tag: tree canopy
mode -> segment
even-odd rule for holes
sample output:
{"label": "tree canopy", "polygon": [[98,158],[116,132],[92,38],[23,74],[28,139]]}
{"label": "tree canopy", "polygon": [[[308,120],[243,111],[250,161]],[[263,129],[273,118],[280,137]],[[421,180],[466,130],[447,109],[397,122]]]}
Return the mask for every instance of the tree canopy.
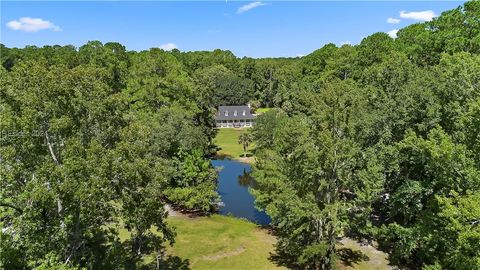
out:
{"label": "tree canopy", "polygon": [[[256,162],[253,169],[255,204],[269,214],[278,240],[273,258],[282,265],[298,269],[332,269],[335,264],[337,239],[347,236],[366,241],[376,241],[389,254],[392,264],[413,269],[480,269],[480,1],[470,1],[429,21],[408,26],[400,30],[395,40],[384,33],[373,33],[356,46],[328,44],[304,57],[255,59],[236,57],[232,52],[221,50],[195,52],[167,51],[155,48],[139,52],[129,51],[120,43],[91,41],[79,48],[57,45],[40,47],[10,48],[0,44],[0,179],[0,266],[7,269],[131,269],[143,265],[142,255],[153,252],[161,258],[166,245],[175,243],[175,230],[166,223],[166,203],[188,211],[212,212],[217,204],[216,173],[208,159],[215,149],[212,142],[216,132],[213,117],[218,105],[241,105],[251,101],[256,107],[275,107],[258,117],[250,135],[238,139],[245,149],[254,139]],[[127,241],[120,241],[120,229],[127,230],[132,237]]]}

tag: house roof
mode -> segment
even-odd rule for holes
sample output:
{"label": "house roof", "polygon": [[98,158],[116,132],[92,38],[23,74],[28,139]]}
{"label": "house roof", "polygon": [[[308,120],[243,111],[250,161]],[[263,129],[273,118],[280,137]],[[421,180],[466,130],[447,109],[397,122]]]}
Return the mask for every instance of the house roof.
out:
{"label": "house roof", "polygon": [[247,106],[219,106],[217,114],[215,117],[215,120],[239,120],[254,119],[255,116],[251,114],[250,108]]}

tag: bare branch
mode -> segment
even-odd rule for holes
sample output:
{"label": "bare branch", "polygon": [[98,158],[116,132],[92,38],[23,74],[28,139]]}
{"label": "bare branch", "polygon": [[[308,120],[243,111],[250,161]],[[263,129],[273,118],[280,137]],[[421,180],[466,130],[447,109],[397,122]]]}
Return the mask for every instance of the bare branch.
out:
{"label": "bare branch", "polygon": [[59,162],[53,150],[53,148],[50,142],[48,132],[45,128],[45,133],[44,133],[46,141],[50,154],[51,154],[52,158],[57,165],[59,164]]}

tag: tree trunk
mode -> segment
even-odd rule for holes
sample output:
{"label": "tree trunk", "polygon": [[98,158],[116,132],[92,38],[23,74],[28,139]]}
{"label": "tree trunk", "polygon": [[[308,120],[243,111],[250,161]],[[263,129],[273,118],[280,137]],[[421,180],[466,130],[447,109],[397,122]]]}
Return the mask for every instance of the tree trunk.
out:
{"label": "tree trunk", "polygon": [[[60,162],[57,156],[54,151],[52,144],[51,144],[48,132],[48,126],[47,128],[45,123],[44,134],[46,143],[50,154],[54,162],[57,166],[60,166]],[[58,195],[56,199],[57,201],[57,212],[60,218],[61,228],[65,227],[64,219],[63,221],[64,215],[64,210],[63,203],[60,197],[60,195]]]}

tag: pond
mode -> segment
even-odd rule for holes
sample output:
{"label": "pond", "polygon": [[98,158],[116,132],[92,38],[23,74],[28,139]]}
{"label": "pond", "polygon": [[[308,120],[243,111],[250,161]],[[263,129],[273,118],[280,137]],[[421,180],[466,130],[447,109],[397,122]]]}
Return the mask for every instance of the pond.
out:
{"label": "pond", "polygon": [[248,188],[254,184],[253,178],[250,175],[251,167],[249,164],[227,159],[222,160],[212,160],[212,165],[217,168],[221,167],[222,168],[219,173],[218,186],[218,193],[220,194],[222,202],[219,209],[219,213],[223,215],[232,215],[240,218],[244,218],[261,225],[266,225],[270,223],[270,219],[265,212],[259,211],[255,208],[253,195],[249,192]]}

